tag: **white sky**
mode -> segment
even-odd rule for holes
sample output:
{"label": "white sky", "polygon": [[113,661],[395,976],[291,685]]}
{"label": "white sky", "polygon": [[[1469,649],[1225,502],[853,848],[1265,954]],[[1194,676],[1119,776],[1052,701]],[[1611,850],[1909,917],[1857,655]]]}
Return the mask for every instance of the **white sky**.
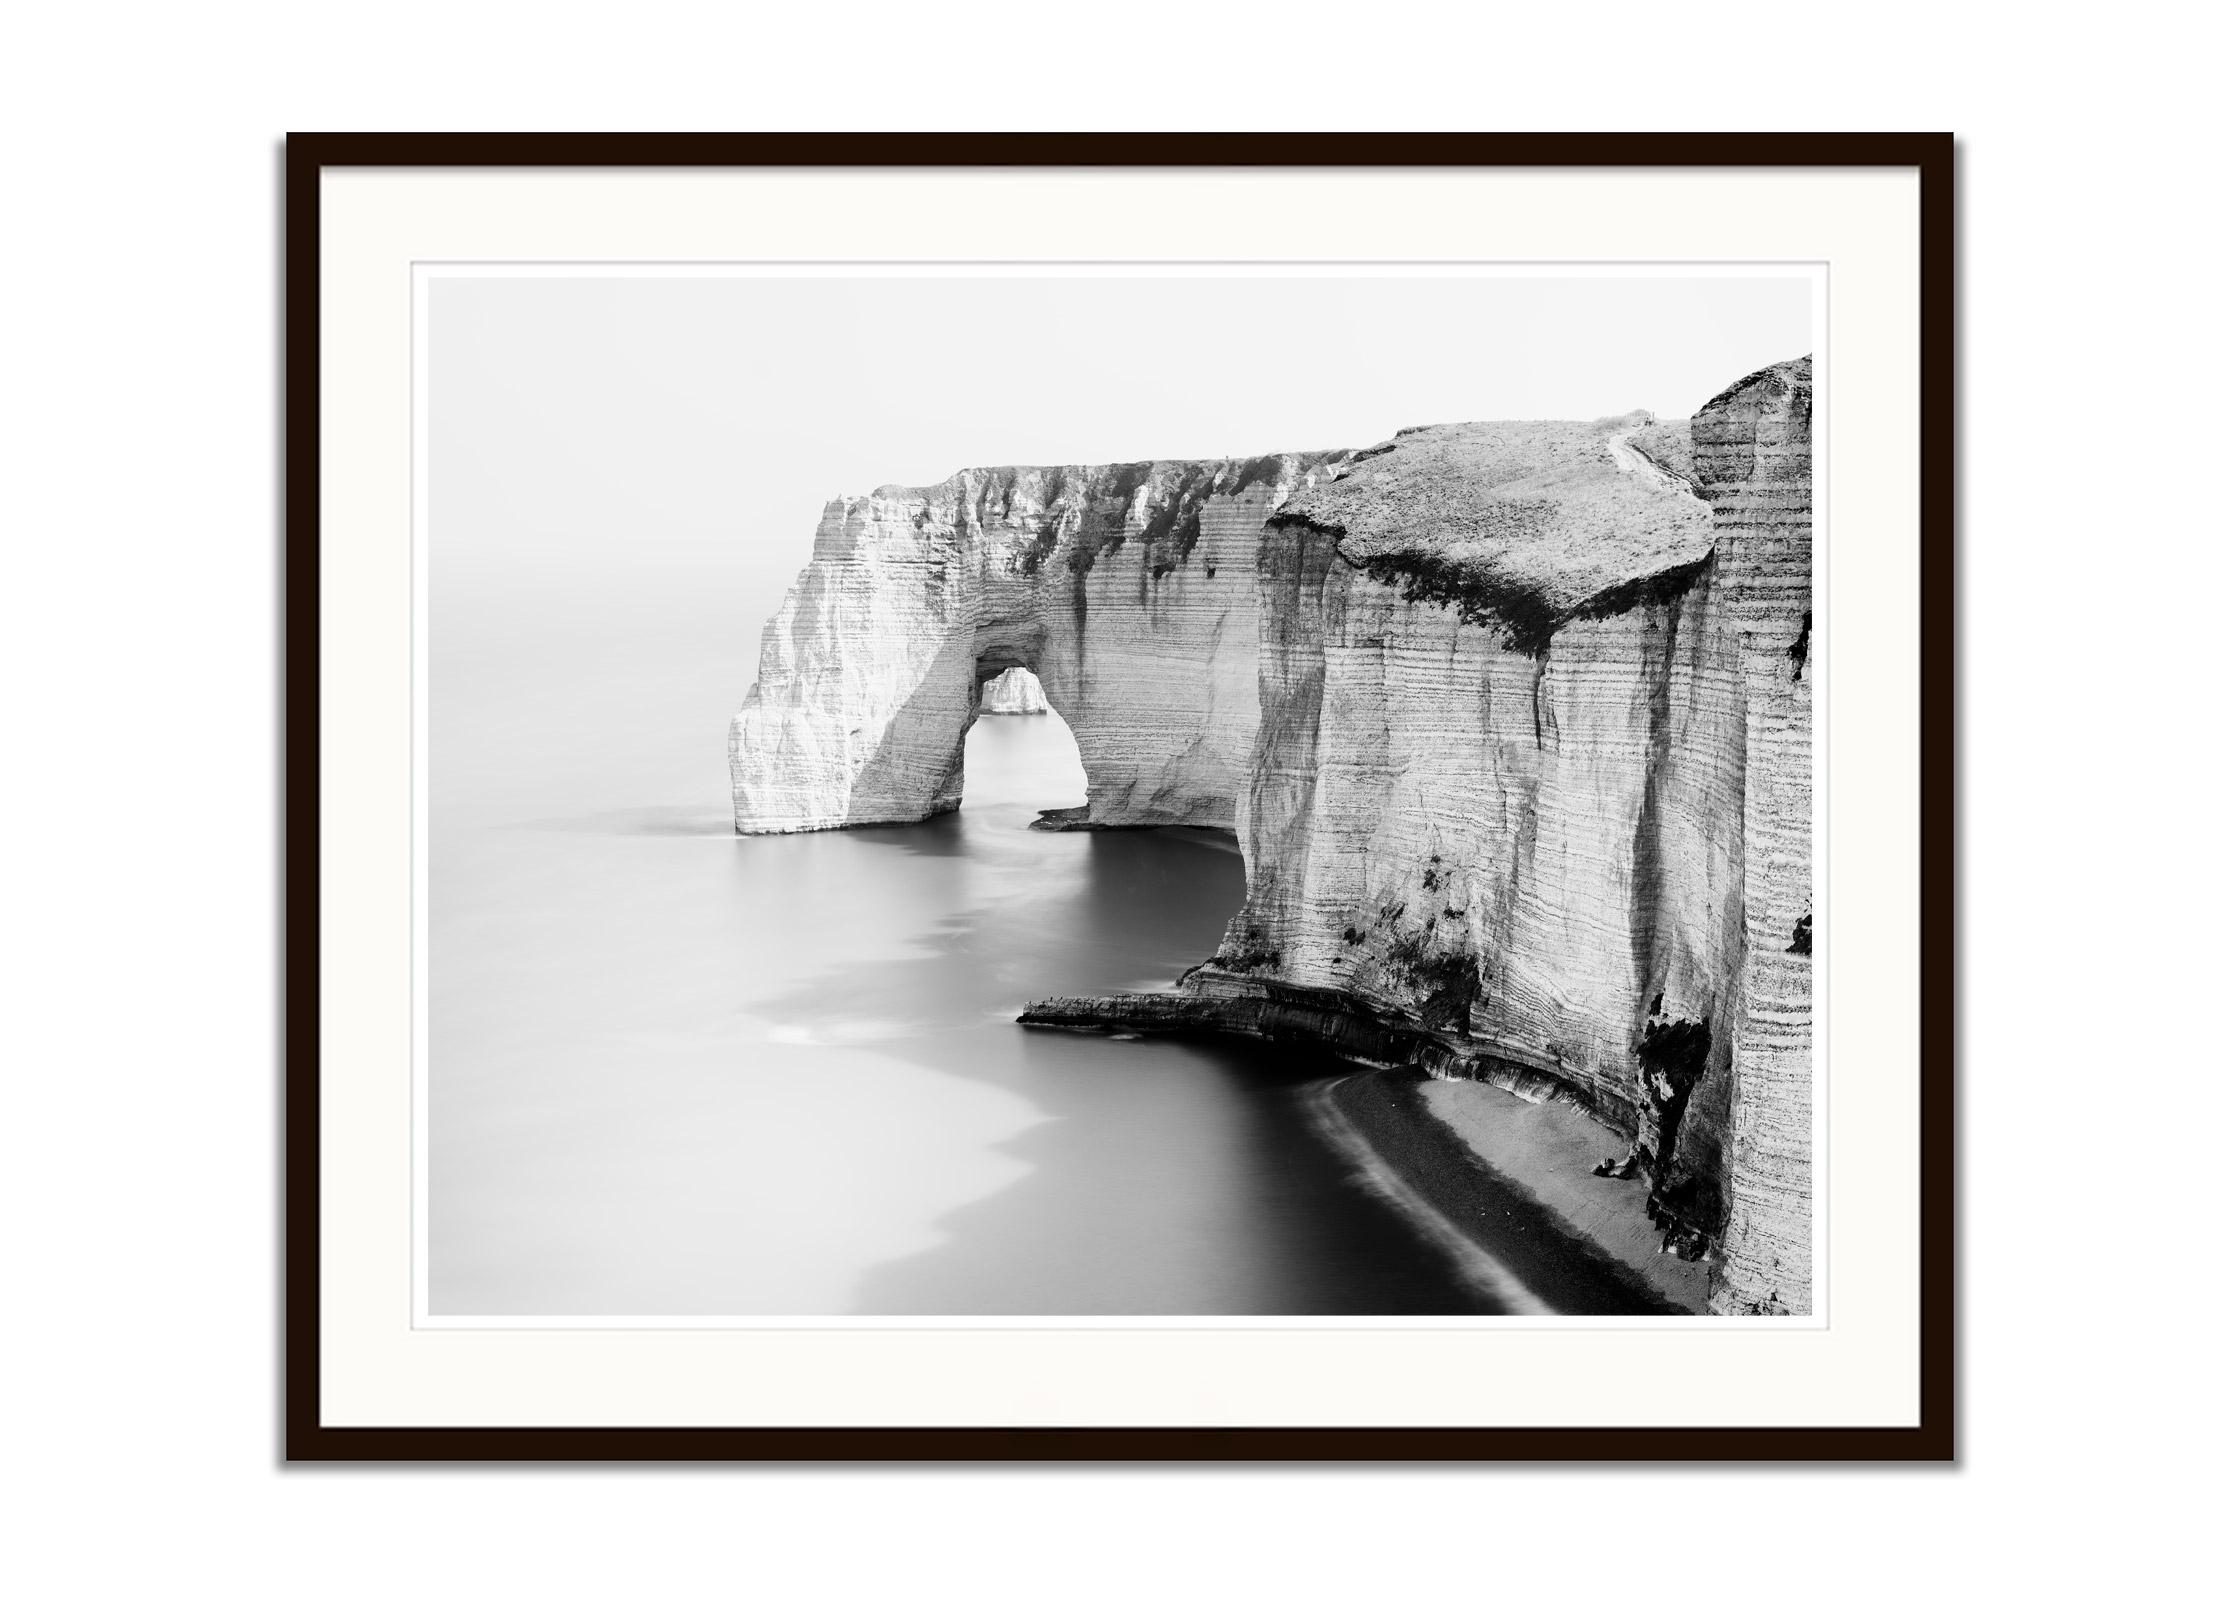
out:
{"label": "white sky", "polygon": [[819,511],[828,498],[893,483],[929,484],[965,466],[1219,456],[1373,444],[1403,425],[1494,418],[1596,417],[1640,408],[1682,417],[1747,371],[1810,350],[1810,290],[1805,280],[1672,278],[439,279],[430,288],[432,570],[438,601],[504,597],[518,607],[539,587],[596,584],[645,599],[713,584],[757,627],[807,556]]}

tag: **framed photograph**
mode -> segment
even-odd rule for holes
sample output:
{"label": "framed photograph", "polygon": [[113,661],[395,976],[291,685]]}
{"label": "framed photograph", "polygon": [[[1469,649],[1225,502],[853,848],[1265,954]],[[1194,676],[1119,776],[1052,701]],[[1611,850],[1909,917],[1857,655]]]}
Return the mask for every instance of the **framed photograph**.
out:
{"label": "framed photograph", "polygon": [[287,676],[286,1450],[291,1459],[1949,1459],[1953,1453],[1953,150],[1949,135],[306,135],[286,146]]}

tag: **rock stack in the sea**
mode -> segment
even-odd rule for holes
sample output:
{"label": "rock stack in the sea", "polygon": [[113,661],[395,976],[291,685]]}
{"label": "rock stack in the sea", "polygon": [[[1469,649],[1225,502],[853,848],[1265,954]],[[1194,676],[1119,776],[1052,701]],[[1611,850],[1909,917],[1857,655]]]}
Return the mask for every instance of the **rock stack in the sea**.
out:
{"label": "rock stack in the sea", "polygon": [[1634,1141],[1627,1165],[1674,1250],[1713,1257],[1715,1311],[1804,1312],[1811,1308],[1811,366],[1802,359],[1751,374],[1680,425],[1636,415],[1590,423],[1463,424],[1413,429],[1356,454],[1088,469],[1005,469],[828,507],[815,562],[765,636],[763,678],[732,730],[741,831],[916,818],[956,804],[973,686],[1016,664],[1033,667],[1076,732],[1090,786],[1090,823],[1235,822],[1247,866],[1247,898],[1218,951],[1171,995],[1037,1003],[1025,1020],[1058,1026],[1201,1028],[1319,1041],[1352,1056],[1565,1094]]}
{"label": "rock stack in the sea", "polygon": [[1051,710],[1037,679],[1025,667],[1013,666],[987,682],[982,689],[980,710],[983,715],[1044,715]]}

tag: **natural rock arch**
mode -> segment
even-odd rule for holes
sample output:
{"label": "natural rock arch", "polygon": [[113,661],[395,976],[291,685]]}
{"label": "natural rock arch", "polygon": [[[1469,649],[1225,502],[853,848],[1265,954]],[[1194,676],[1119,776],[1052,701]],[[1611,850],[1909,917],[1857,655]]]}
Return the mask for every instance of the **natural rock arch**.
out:
{"label": "natural rock arch", "polygon": [[1035,1003],[1022,1020],[1051,1026],[1198,1029],[1297,1039],[1351,1055],[1563,1093],[1636,1142],[1624,1173],[1648,1178],[1650,1211],[1680,1251],[1713,1252],[1715,1311],[1804,1313],[1813,1307],[1813,943],[1796,932],[1812,914],[1812,369],[1808,358],[1753,372],[1681,425],[1628,418],[1419,427],[1357,454],[966,472],[928,490],[891,488],[827,506],[815,558],[765,632],[761,679],[732,725],[733,794],[742,833],[914,821],[959,805],[964,740],[984,682],[1015,664],[1033,671],[1074,733],[1089,784],[1088,826],[1183,822],[1237,827],[1248,893],[1219,950],[1173,992]]}
{"label": "natural rock arch", "polygon": [[746,834],[919,821],[961,804],[964,742],[985,684],[1013,666],[1031,671],[1073,732],[1088,779],[1088,823],[1099,826],[1174,824],[1232,826],[1258,719],[1257,547],[1262,524],[1293,492],[1329,476],[1340,452],[1249,459],[966,471],[928,489],[893,487],[827,504],[812,559],[765,630],[758,681],[731,725],[730,748],[736,828]]}

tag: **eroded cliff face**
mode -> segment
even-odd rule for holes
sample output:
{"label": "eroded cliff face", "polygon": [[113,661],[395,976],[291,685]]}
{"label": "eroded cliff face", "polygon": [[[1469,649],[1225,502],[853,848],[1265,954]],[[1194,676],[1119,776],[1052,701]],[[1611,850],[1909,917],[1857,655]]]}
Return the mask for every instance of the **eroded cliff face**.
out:
{"label": "eroded cliff face", "polygon": [[1809,1312],[1811,1305],[1813,792],[1811,363],[1803,359],[1756,373],[1714,399],[1693,419],[1694,468],[1715,508],[1717,582],[1740,665],[1745,713],[1742,887],[1745,951],[1727,1031],[1732,1055],[1728,1161],[1730,1194],[1713,1310]]}
{"label": "eroded cliff face", "polygon": [[1080,743],[1092,824],[1233,824],[1246,859],[1248,896],[1218,951],[1171,995],[1038,1003],[1027,1021],[1214,1029],[1317,1041],[1352,1056],[1570,1097],[1634,1141],[1613,1181],[1637,1182],[1674,1251],[1714,1258],[1714,1311],[1808,1312],[1811,1286],[1811,364],[1797,360],[1750,375],[1682,425],[1648,419],[1421,427],[1360,453],[964,473],[928,490],[888,489],[828,506],[814,561],[764,635],[762,677],[731,730],[737,824],[746,833],[918,819],[959,803],[963,738],[983,683],[1011,665],[1032,669]]}
{"label": "eroded cliff face", "polygon": [[1184,983],[1186,997],[1353,1010],[1426,1070],[1570,1095],[1636,1141],[1623,1177],[1640,1177],[1674,1250],[1717,1253],[1716,1310],[1801,1312],[1810,1308],[1810,365],[1800,361],[1755,374],[1705,407],[1683,437],[1634,417],[1595,424],[1469,425],[1404,433],[1272,517],[1262,548],[1262,715],[1240,827],[1249,893],[1218,954]]}
{"label": "eroded cliff face", "polygon": [[1258,719],[1256,550],[1262,525],[1292,494],[1326,477],[1339,451],[1240,460],[972,470],[925,489],[891,487],[826,506],[812,560],[764,631],[759,679],[731,725],[730,748],[736,828],[747,834],[923,820],[961,803],[963,742],[986,683],[1013,666],[1029,669],[1073,731],[1087,778],[1090,825],[1197,824],[1230,827]]}
{"label": "eroded cliff face", "polygon": [[1037,680],[1026,668],[1014,666],[1006,669],[983,686],[979,708],[983,715],[1043,715],[1049,713],[1050,708]]}

